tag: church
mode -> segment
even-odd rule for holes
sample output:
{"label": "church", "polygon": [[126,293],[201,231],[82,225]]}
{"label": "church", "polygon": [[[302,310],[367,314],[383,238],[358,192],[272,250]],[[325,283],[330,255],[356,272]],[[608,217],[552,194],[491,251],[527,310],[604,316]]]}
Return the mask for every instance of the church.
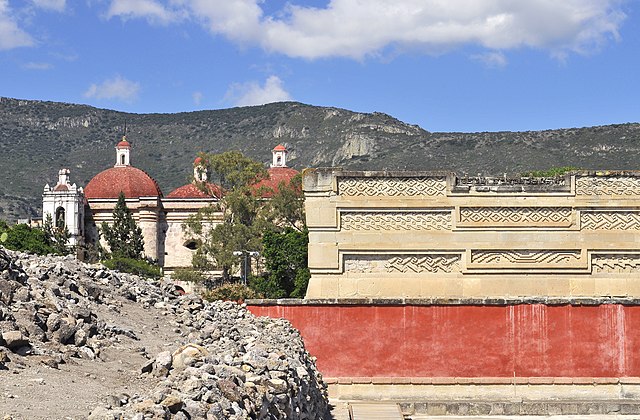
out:
{"label": "church", "polygon": [[[115,165],[94,176],[84,188],[70,183],[70,169],[60,169],[57,185],[53,186],[45,185],[43,195],[43,220],[50,216],[56,227],[67,227],[70,234],[70,245],[91,245],[100,241],[99,228],[103,222],[112,223],[112,214],[120,193],[124,193],[127,206],[144,235],[144,256],[157,262],[168,275],[177,268],[190,266],[195,244],[183,234],[182,224],[201,209],[216,204],[224,193],[220,187],[208,181],[206,169],[201,158],[195,158],[193,165],[193,181],[176,189],[165,195],[151,175],[131,164],[132,146],[125,135],[115,148]],[[287,148],[280,144],[272,150],[272,162],[268,171],[268,178],[260,182],[260,186],[274,191],[280,183],[289,181],[299,172],[287,166]],[[195,183],[204,183],[209,191],[205,193]]]}

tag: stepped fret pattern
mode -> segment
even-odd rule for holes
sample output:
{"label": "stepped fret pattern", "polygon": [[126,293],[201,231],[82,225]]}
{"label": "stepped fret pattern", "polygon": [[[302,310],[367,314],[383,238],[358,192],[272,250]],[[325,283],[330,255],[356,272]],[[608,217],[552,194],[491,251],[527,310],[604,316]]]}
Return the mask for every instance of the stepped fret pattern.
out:
{"label": "stepped fret pattern", "polygon": [[581,255],[580,251],[553,251],[531,250],[506,250],[502,251],[473,251],[471,257],[471,262],[478,264],[496,264],[500,263],[521,264],[559,264],[579,260]]}
{"label": "stepped fret pattern", "polygon": [[613,211],[583,211],[581,214],[581,229],[586,230],[640,230],[640,212],[630,211],[631,212]]}
{"label": "stepped fret pattern", "polygon": [[379,255],[346,255],[344,261],[344,272],[347,273],[419,273],[448,273],[460,271],[460,262],[461,256],[458,254],[421,254],[417,255],[397,255],[391,256]]}
{"label": "stepped fret pattern", "polygon": [[477,223],[514,224],[534,224],[571,222],[572,209],[568,207],[469,207],[460,209],[460,222]]}
{"label": "stepped fret pattern", "polygon": [[592,256],[592,271],[595,273],[601,272],[610,273],[636,273],[640,272],[640,254],[598,254]]}
{"label": "stepped fret pattern", "polygon": [[338,179],[338,191],[340,195],[349,196],[446,196],[446,182],[444,177],[348,177]]}
{"label": "stepped fret pattern", "polygon": [[626,196],[635,196],[640,195],[640,178],[634,177],[576,177],[576,195],[603,195]]}
{"label": "stepped fret pattern", "polygon": [[385,266],[388,272],[417,273],[429,272],[434,273],[441,272],[448,273],[460,271],[460,255],[454,254],[441,255],[435,254],[426,254],[422,255],[407,255],[397,256],[390,259]]}
{"label": "stepped fret pattern", "polygon": [[341,213],[341,229],[347,231],[355,230],[358,231],[374,231],[383,230],[388,231],[437,230],[451,230],[452,226],[452,219],[450,211],[429,212],[416,212],[408,211],[406,212],[345,212]]}

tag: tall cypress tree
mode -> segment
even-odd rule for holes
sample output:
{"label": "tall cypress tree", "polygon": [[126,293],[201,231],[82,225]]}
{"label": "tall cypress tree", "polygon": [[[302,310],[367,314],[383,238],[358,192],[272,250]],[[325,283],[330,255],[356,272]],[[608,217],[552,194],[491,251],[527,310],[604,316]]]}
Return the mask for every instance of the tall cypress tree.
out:
{"label": "tall cypress tree", "polygon": [[144,248],[144,242],[141,228],[135,222],[131,212],[126,205],[124,193],[120,191],[118,201],[112,213],[113,223],[110,227],[105,221],[101,227],[102,233],[109,246],[113,257],[141,259]]}

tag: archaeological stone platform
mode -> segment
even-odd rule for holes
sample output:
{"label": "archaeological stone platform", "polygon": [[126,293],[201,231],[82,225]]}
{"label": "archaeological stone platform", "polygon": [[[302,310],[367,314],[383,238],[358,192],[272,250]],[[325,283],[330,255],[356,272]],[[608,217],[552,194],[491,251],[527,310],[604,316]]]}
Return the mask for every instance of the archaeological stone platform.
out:
{"label": "archaeological stone platform", "polygon": [[309,229],[309,265],[312,272],[306,298],[424,298],[443,297],[492,298],[538,296],[563,297],[640,297],[640,172],[618,171],[599,172],[583,171],[556,178],[467,177],[448,172],[384,172],[346,171],[334,168],[307,169],[303,174],[307,222]]}

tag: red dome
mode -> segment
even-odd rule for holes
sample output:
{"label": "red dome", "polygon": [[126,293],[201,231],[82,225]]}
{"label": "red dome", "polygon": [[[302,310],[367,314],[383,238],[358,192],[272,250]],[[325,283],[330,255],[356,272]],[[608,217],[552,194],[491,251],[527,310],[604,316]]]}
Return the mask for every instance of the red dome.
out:
{"label": "red dome", "polygon": [[118,149],[125,148],[131,148],[131,146],[129,142],[124,138],[116,145],[117,150]]}
{"label": "red dome", "polygon": [[296,170],[288,167],[274,167],[268,169],[268,173],[269,177],[260,181],[254,185],[255,190],[264,189],[265,191],[261,195],[266,198],[271,197],[278,189],[279,184],[282,182],[289,183],[293,177],[300,173]]}
{"label": "red dome", "polygon": [[167,195],[166,198],[209,198],[214,197],[219,198],[223,195],[220,187],[214,184],[210,183],[206,184],[207,189],[210,194],[203,192],[198,186],[192,183],[180,187],[174,190]]}
{"label": "red dome", "polygon": [[116,167],[105,170],[94,176],[84,189],[85,195],[88,199],[107,198],[111,199],[117,198],[122,190],[126,198],[151,197],[161,197],[162,193],[156,181],[145,172],[137,168],[128,166]]}
{"label": "red dome", "polygon": [[200,157],[196,157],[193,163],[194,165],[195,166],[196,166],[202,163],[203,161],[204,160]]}
{"label": "red dome", "polygon": [[279,144],[272,150],[275,151],[285,151],[287,150],[284,145],[280,144]]}

